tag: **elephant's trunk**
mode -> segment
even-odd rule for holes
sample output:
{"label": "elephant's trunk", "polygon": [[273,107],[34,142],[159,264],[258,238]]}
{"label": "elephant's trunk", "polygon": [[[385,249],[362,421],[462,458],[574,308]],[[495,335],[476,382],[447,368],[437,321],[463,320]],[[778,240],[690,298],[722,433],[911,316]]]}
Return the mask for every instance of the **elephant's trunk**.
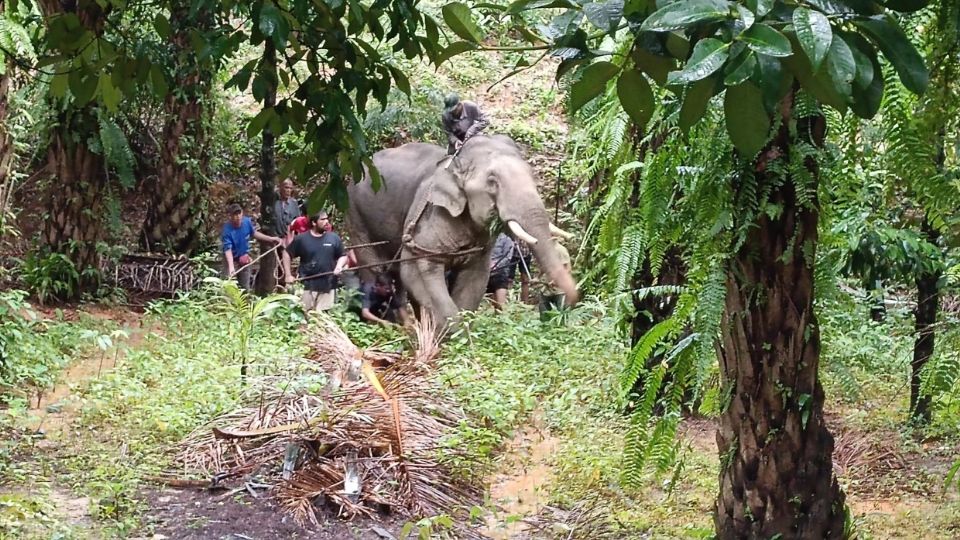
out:
{"label": "elephant's trunk", "polygon": [[540,265],[551,279],[557,288],[565,294],[565,302],[569,305],[573,305],[577,302],[579,297],[575,282],[570,271],[561,262],[560,255],[552,238],[549,217],[543,208],[526,211],[522,213],[522,218],[517,220],[526,232],[536,238],[537,242],[530,246]]}

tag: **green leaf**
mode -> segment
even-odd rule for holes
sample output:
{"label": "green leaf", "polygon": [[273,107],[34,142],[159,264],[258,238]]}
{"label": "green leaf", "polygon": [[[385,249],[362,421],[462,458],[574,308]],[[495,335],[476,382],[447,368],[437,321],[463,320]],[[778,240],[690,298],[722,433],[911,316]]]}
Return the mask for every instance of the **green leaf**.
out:
{"label": "green leaf", "polygon": [[453,2],[442,7],[442,15],[444,20],[452,31],[461,38],[472,43],[479,43],[482,39],[482,33],[477,25],[474,21],[469,7],[465,4],[458,2]]}
{"label": "green leaf", "polygon": [[449,59],[465,52],[471,51],[476,49],[476,45],[467,41],[459,41],[451,44],[438,54],[436,64],[438,66]]}
{"label": "green leaf", "polygon": [[754,12],[738,4],[736,7],[740,16],[740,18],[743,23],[743,29],[745,30],[751,28],[755,21],[756,16],[755,16]]}
{"label": "green leaf", "polygon": [[112,74],[102,73],[99,79],[99,91],[103,101],[109,112],[116,112],[123,96],[122,92],[112,84]]}
{"label": "green leaf", "polygon": [[262,132],[275,113],[273,108],[264,108],[251,120],[247,127],[246,133],[248,138],[252,139],[253,138]]}
{"label": "green leaf", "polygon": [[405,73],[394,65],[389,64],[388,67],[396,83],[397,88],[404,92],[407,96],[411,96],[411,89],[409,80]]}
{"label": "green leaf", "polygon": [[920,10],[930,4],[930,0],[884,0],[884,5],[889,9],[900,12],[912,12]]}
{"label": "green leaf", "polygon": [[723,83],[727,86],[736,86],[745,81],[753,75],[757,67],[757,58],[755,52],[748,50],[742,54],[733,62],[728,65],[727,73]]}
{"label": "green leaf", "polygon": [[150,80],[155,96],[162,99],[168,94],[168,87],[165,75],[161,67],[157,64],[153,64],[150,68]]}
{"label": "green leaf", "polygon": [[652,116],[655,109],[654,95],[649,83],[646,78],[640,71],[633,70],[623,72],[617,82],[617,94],[622,107],[639,128],[644,128]]}
{"label": "green leaf", "polygon": [[774,5],[774,0],[746,0],[745,5],[759,17],[762,17],[771,11]]}
{"label": "green leaf", "polygon": [[170,24],[167,18],[162,14],[157,14],[153,22],[154,27],[159,37],[164,40],[168,40],[172,36],[172,32]]}
{"label": "green leaf", "polygon": [[795,54],[780,60],[784,66],[788,69],[804,88],[814,95],[818,100],[842,113],[847,110],[847,100],[837,92],[829,76],[822,70],[814,73],[807,55]]}
{"label": "green leaf", "polygon": [[264,3],[260,13],[260,17],[258,23],[258,27],[261,33],[272,38],[276,37],[277,31],[280,24],[279,20],[282,16],[277,6],[272,3]]}
{"label": "green leaf", "polygon": [[575,112],[598,95],[603,91],[608,81],[619,71],[619,67],[607,61],[601,61],[592,64],[585,68],[580,79],[571,86],[570,99],[571,112]]}
{"label": "green leaf", "polygon": [[723,20],[731,17],[731,4],[725,0],[682,0],[667,5],[656,11],[644,20],[640,27],[640,31],[664,32],[682,29],[701,23]]}
{"label": "green leaf", "polygon": [[708,78],[699,81],[688,87],[679,114],[679,126],[685,133],[702,118],[707,109],[716,84],[715,78]]}
{"label": "green leaf", "polygon": [[854,24],[861,28],[880,49],[896,70],[904,86],[914,93],[919,94],[924,92],[929,82],[929,74],[920,55],[900,28],[890,17],[876,16],[868,19],[855,20]]}
{"label": "green leaf", "polygon": [[51,96],[62,99],[66,94],[68,87],[68,75],[65,73],[58,73],[52,77],[49,89]]}
{"label": "green leaf", "polygon": [[876,56],[876,53],[872,46],[859,34],[841,33],[840,37],[844,40],[851,50],[856,66],[856,76],[854,82],[861,87],[866,87],[870,85],[873,80],[874,74],[874,65],[873,60]]}
{"label": "green leaf", "polygon": [[584,5],[582,10],[589,22],[602,31],[609,32],[615,29],[619,23],[623,15],[623,1],[612,0],[605,2],[591,2]]}
{"label": "green leaf", "polygon": [[88,75],[85,70],[79,69],[75,69],[75,71],[71,72],[68,77],[69,88],[77,106],[81,106],[87,104],[93,97],[96,91],[98,84],[98,78]]}
{"label": "green leaf", "polygon": [[648,75],[660,85],[666,84],[668,73],[676,68],[676,62],[671,58],[654,54],[647,50],[641,47],[637,47],[632,54],[636,67]]}
{"label": "green leaf", "polygon": [[735,147],[745,156],[750,157],[755,155],[763,148],[767,141],[771,124],[771,120],[763,105],[763,97],[761,91],[751,83],[745,83],[740,85],[727,89],[724,99],[724,108],[727,130]]}
{"label": "green leaf", "polygon": [[766,24],[757,23],[739,35],[738,39],[746,43],[748,47],[759,53],[777,57],[783,57],[792,55],[792,50],[790,42],[783,34]]}
{"label": "green leaf", "polygon": [[548,9],[553,8],[574,9],[580,6],[568,0],[517,0],[510,4],[506,11],[509,14],[515,14],[523,11],[537,9]]}
{"label": "green leaf", "polygon": [[880,108],[883,96],[885,82],[883,76],[881,67],[877,58],[873,56],[868,59],[872,65],[873,76],[871,81],[867,84],[863,84],[858,72],[858,76],[854,81],[852,87],[852,97],[851,110],[858,116],[865,119],[873,118],[876,115]]}
{"label": "green leaf", "polygon": [[846,42],[838,37],[832,40],[829,53],[826,60],[827,72],[834,85],[840,95],[849,98],[851,94],[851,85],[856,75],[856,63],[852,52]]}
{"label": "green leaf", "polygon": [[697,42],[690,58],[681,71],[671,72],[668,76],[668,84],[685,84],[706,78],[722,67],[728,57],[730,45],[714,38],[706,38]]}
{"label": "green leaf", "polygon": [[814,72],[818,71],[820,66],[828,51],[832,40],[832,30],[826,16],[822,13],[805,8],[797,8],[793,14],[793,21],[799,43],[809,59]]}
{"label": "green leaf", "polygon": [[788,92],[793,82],[793,76],[785,69],[780,60],[775,58],[764,55],[757,55],[759,78],[760,85],[764,95],[764,103],[767,110],[774,110],[776,106]]}

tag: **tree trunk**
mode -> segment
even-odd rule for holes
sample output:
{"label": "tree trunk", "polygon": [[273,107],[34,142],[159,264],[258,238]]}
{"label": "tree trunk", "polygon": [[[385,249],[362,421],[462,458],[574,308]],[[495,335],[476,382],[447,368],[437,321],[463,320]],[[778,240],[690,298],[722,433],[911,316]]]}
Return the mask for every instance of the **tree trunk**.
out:
{"label": "tree trunk", "polygon": [[[78,293],[97,285],[99,261],[96,245],[102,234],[101,216],[105,213],[103,205],[107,180],[102,156],[91,151],[87,142],[96,131],[97,121],[95,105],[91,104],[76,108],[70,108],[60,113],[47,150],[47,172],[53,177],[46,203],[50,218],[45,220],[40,238],[49,248],[70,257],[81,276],[81,289],[73,292]],[[66,13],[75,14],[83,28],[101,36],[110,6],[103,8],[96,2],[62,2],[54,0],[43,0],[38,3],[46,19],[51,20]],[[61,103],[50,103],[54,107],[62,107]]]}
{"label": "tree trunk", "polygon": [[[0,76],[0,237],[6,229],[5,224],[10,197],[13,189],[13,183],[10,169],[13,157],[13,139],[7,130],[8,106],[8,94],[10,87],[10,75],[12,68],[8,61],[4,74]],[[4,8],[4,2],[0,0],[0,13]]]}
{"label": "tree trunk", "polygon": [[190,42],[190,30],[197,28],[202,30],[210,25],[209,13],[201,12],[194,18],[189,17],[190,3],[180,0],[171,9],[171,24],[173,28],[173,43],[178,63],[177,72],[180,76],[177,85],[178,91],[169,93],[164,102],[166,120],[161,141],[157,182],[140,237],[141,247],[147,250],[189,254],[199,247],[203,238],[203,226],[206,216],[206,171],[209,159],[204,122],[210,90],[211,70],[203,66],[197,57]]}
{"label": "tree trunk", "polygon": [[[262,142],[260,158],[260,168],[261,190],[260,194],[261,208],[260,227],[271,236],[275,225],[274,204],[277,198],[275,189],[277,176],[275,146],[275,136],[268,126],[262,131]],[[262,296],[275,292],[277,284],[276,274],[278,263],[277,253],[275,249],[260,260],[254,292]],[[262,67],[269,81],[268,87],[264,100],[264,108],[274,107],[276,103],[277,80],[276,51],[273,41],[268,37],[264,42],[264,49]],[[262,252],[274,246],[261,243],[260,248]]]}
{"label": "tree trunk", "polygon": [[[760,212],[730,264],[727,276],[726,307],[722,323],[721,378],[728,401],[721,415],[718,442],[721,459],[720,488],[715,515],[717,534],[720,539],[749,538],[816,539],[841,538],[845,530],[844,496],[832,472],[833,439],[825,425],[822,411],[824,395],[818,376],[820,345],[819,331],[813,307],[814,266],[818,216],[817,201],[803,206],[793,186],[801,179],[781,179],[766,169],[768,160],[787,155],[793,150],[792,142],[805,142],[822,147],[826,128],[823,115],[797,119],[792,118],[796,88],[781,102],[781,129],[734,190],[741,207],[763,208],[760,194],[767,192],[766,202],[780,206],[779,214]],[[815,196],[819,172],[815,160],[807,158],[809,196]],[[791,140],[790,125],[795,122],[798,140]],[[751,181],[757,184],[754,190],[746,186]]]}
{"label": "tree trunk", "polygon": [[[925,424],[931,419],[930,406],[930,396],[921,393],[922,373],[925,366],[934,353],[936,332],[935,325],[939,309],[939,289],[938,284],[942,276],[940,271],[920,273],[915,280],[918,292],[917,307],[915,313],[915,327],[916,337],[911,365],[910,404],[913,420]],[[924,218],[921,227],[922,232],[930,244],[936,245],[940,233]]]}
{"label": "tree trunk", "polygon": [[[61,123],[52,137],[47,156],[48,170],[52,177],[47,203],[49,218],[44,221],[41,240],[54,251],[69,255],[79,272],[99,268],[99,258],[95,247],[101,236],[102,230],[100,217],[105,213],[103,205],[106,180],[102,156],[91,151],[82,137],[74,138],[71,122],[61,117]],[[92,277],[83,281],[84,286],[94,285]],[[85,117],[90,116],[73,113]]]}

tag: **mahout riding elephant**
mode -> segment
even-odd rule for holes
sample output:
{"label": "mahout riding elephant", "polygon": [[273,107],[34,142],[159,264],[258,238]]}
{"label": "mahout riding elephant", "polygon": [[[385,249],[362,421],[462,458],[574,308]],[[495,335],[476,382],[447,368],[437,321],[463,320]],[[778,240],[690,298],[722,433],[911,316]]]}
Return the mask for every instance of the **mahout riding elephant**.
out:
{"label": "mahout riding elephant", "polygon": [[[363,180],[348,187],[350,206],[345,223],[353,244],[384,243],[356,250],[359,265],[384,263],[383,268],[398,277],[418,312],[427,309],[437,322],[454,320],[460,310],[475,310],[483,298],[490,273],[491,225],[495,218],[502,220],[516,237],[527,242],[544,270],[564,293],[568,304],[576,303],[578,295],[572,275],[562,266],[550,232],[559,231],[552,223],[537,190],[533,171],[514,142],[506,136],[476,136],[467,141],[455,158],[448,157],[445,149],[431,144],[413,143],[377,152],[372,159],[382,178],[382,187],[375,193],[368,170]],[[405,260],[399,263],[389,263],[397,258]],[[453,277],[448,288],[447,276]]]}

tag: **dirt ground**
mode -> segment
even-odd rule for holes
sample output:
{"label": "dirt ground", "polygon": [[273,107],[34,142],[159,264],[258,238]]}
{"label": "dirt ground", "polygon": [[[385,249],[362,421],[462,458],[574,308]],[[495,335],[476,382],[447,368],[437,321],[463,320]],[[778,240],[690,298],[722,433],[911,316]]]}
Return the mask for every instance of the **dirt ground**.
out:
{"label": "dirt ground", "polygon": [[341,520],[329,512],[319,528],[309,525],[301,527],[269,497],[261,494],[259,499],[253,499],[247,494],[225,497],[221,494],[198,490],[172,489],[150,489],[142,494],[149,508],[143,515],[142,538],[198,540],[216,539],[229,540],[305,539],[324,540],[388,540],[397,536],[404,522],[392,516],[385,516],[377,522],[367,519]]}

